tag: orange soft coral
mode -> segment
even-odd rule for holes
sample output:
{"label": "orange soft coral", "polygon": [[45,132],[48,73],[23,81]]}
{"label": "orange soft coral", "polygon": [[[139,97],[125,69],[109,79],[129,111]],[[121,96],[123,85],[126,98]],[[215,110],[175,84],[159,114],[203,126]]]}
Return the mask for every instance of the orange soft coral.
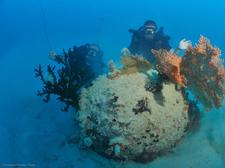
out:
{"label": "orange soft coral", "polygon": [[220,107],[223,101],[225,93],[225,71],[223,65],[223,61],[220,57],[221,53],[219,48],[214,48],[210,43],[208,39],[202,36],[201,36],[198,44],[194,47],[189,47],[186,52],[182,60],[181,67],[181,71],[184,75],[187,81],[187,85],[188,87],[198,99],[206,108],[206,109],[210,109],[214,107]]}
{"label": "orange soft coral", "polygon": [[185,83],[185,79],[183,75],[181,75],[180,71],[180,67],[182,59],[174,53],[169,52],[166,50],[161,50],[155,51],[157,50],[152,50],[153,53],[156,58],[156,59],[158,63],[159,71],[162,73],[167,75],[170,79],[171,80],[179,84],[180,86],[185,87],[186,87]]}

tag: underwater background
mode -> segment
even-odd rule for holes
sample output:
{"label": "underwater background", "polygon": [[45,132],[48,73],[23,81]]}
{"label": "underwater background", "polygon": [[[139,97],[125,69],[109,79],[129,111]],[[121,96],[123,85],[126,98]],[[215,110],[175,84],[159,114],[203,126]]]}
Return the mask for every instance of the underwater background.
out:
{"label": "underwater background", "polygon": [[128,28],[138,29],[146,20],[154,20],[159,26],[163,26],[165,31],[171,38],[170,43],[174,49],[183,37],[196,43],[201,34],[207,37],[214,44],[222,49],[222,55],[224,59],[225,41],[225,2],[221,0],[185,0],[181,1],[175,0],[154,0],[106,0],[24,0],[20,1],[12,0],[0,0],[0,72],[1,76],[0,85],[0,167],[5,167],[9,164],[27,164],[34,167],[47,168],[93,168],[104,167],[108,168],[119,167],[132,168],[136,167],[145,168],[177,167],[188,168],[192,167],[209,168],[225,168],[225,107],[207,112],[202,112],[200,127],[193,133],[185,137],[173,153],[158,158],[152,162],[143,164],[133,162],[121,163],[101,157],[92,151],[79,149],[76,145],[67,145],[67,138],[77,132],[78,128],[72,117],[72,112],[64,113],[59,110],[63,105],[53,99],[47,104],[43,102],[41,98],[36,96],[36,92],[41,86],[41,82],[34,77],[34,68],[39,64],[47,65],[52,62],[48,57],[49,51],[53,50],[60,53],[63,48],[67,49],[75,45],[81,45],[87,43],[97,43],[104,52],[104,63],[113,58],[118,64],[121,49],[129,45],[131,38]]}

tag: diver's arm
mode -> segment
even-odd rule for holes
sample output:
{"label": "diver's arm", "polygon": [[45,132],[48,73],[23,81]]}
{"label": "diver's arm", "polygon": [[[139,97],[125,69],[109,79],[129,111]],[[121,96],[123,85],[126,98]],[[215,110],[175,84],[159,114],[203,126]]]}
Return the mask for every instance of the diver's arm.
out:
{"label": "diver's arm", "polygon": [[136,34],[137,32],[137,30],[133,29],[129,29],[128,31],[133,34]]}

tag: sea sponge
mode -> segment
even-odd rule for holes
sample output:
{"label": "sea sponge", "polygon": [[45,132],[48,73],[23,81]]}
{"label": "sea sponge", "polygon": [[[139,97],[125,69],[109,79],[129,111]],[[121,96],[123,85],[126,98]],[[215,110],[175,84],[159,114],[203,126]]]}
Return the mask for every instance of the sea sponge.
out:
{"label": "sea sponge", "polygon": [[167,75],[169,78],[171,80],[183,87],[187,87],[187,89],[190,89],[195,96],[197,100],[201,102],[204,106],[207,111],[214,107],[218,108],[222,106],[225,95],[225,71],[223,65],[223,61],[220,56],[221,54],[220,49],[212,46],[207,38],[201,36],[198,44],[193,48],[190,44],[182,58],[178,56],[173,52],[169,52],[165,50],[157,50],[159,51],[153,50],[152,52],[156,58],[157,62],[157,66],[160,73]]}
{"label": "sea sponge", "polygon": [[144,72],[148,71],[151,67],[151,66],[150,62],[143,57],[138,55],[123,55],[121,58],[121,62],[123,65],[123,67],[121,71],[122,74],[129,74],[139,72]]}
{"label": "sea sponge", "polygon": [[118,70],[113,60],[110,60],[108,64],[108,70],[109,68],[108,77],[110,79],[115,79],[115,78],[120,76],[121,74],[120,70]]}
{"label": "sea sponge", "polygon": [[180,69],[180,65],[182,60],[181,57],[178,56],[174,53],[166,51],[168,50],[161,49],[159,50],[152,50],[152,52],[154,55],[157,61],[158,69],[162,74],[166,74],[169,78],[171,80],[183,87],[186,87],[185,83],[185,79],[183,75],[181,74]]}
{"label": "sea sponge", "polygon": [[225,71],[223,65],[223,61],[221,57],[220,58],[221,53],[219,48],[213,47],[208,39],[202,36],[201,36],[198,43],[195,47],[189,47],[186,52],[182,60],[181,65],[181,72],[185,77],[187,81],[187,85],[188,87],[196,97],[204,106],[208,110],[214,107],[218,108],[222,106],[223,101],[225,94]]}
{"label": "sea sponge", "polygon": [[79,104],[80,109],[77,114],[77,118],[81,129],[81,142],[85,145],[84,139],[91,139],[92,144],[91,144],[90,148],[99,153],[110,158],[121,160],[138,160],[136,161],[151,160],[155,156],[171,150],[184,135],[185,135],[189,121],[188,110],[189,105],[181,91],[177,91],[175,85],[172,83],[164,83],[161,92],[162,99],[157,99],[157,94],[146,90],[145,86],[149,79],[148,74],[138,72],[127,75],[121,75],[111,80],[106,75],[100,76],[94,81],[90,87],[82,89]]}

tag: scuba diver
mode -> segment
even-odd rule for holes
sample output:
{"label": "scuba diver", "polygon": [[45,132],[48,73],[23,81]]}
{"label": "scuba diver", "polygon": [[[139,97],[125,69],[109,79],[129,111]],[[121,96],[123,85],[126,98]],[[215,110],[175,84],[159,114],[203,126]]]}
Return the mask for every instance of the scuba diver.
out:
{"label": "scuba diver", "polygon": [[151,51],[153,49],[157,50],[161,49],[165,49],[169,51],[171,48],[169,44],[170,37],[169,36],[164,34],[163,29],[164,28],[160,27],[159,31],[155,22],[151,20],[149,20],[145,22],[143,26],[141,26],[138,30],[130,29],[129,30],[130,33],[132,33],[132,39],[130,44],[128,48],[132,55],[133,54],[141,55],[144,57],[152,63],[156,62],[155,61],[155,59]]}

